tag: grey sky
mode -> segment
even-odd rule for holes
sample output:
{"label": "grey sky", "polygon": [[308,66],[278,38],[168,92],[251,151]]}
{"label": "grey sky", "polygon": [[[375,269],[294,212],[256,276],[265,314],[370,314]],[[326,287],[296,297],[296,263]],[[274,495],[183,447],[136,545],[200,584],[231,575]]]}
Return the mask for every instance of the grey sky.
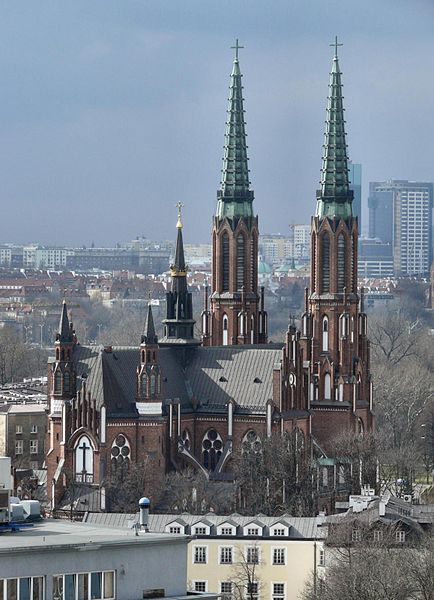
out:
{"label": "grey sky", "polygon": [[430,0],[105,0],[1,0],[0,5],[0,241],[110,245],[142,234],[153,239],[174,237],[176,217],[174,203],[179,200],[185,203],[185,241],[208,241],[219,181],[233,41],[237,36],[245,47],[241,54],[251,175],[261,232],[285,232],[291,222],[310,222],[320,170],[327,87],[332,51],[328,45],[337,34],[344,44],[341,53],[350,159],[363,164],[364,197],[369,180],[392,178],[434,180],[434,2]]}

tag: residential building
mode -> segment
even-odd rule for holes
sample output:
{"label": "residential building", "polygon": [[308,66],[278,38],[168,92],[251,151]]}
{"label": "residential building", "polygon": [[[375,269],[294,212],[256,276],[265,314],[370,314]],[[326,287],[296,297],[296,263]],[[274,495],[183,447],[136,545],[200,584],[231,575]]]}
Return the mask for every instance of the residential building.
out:
{"label": "residential building", "polygon": [[385,243],[377,238],[373,239],[361,239],[359,245],[358,267],[359,271],[359,277],[371,278],[394,277],[394,272],[393,249],[391,243]]}
{"label": "residential building", "polygon": [[11,457],[13,467],[23,469],[41,469],[45,459],[45,439],[47,427],[46,404],[38,404],[6,404],[0,405],[0,455]]}
{"label": "residential building", "polygon": [[[227,599],[233,598],[248,597],[248,586],[254,584],[257,596],[262,600],[298,600],[306,582],[315,572],[322,577],[328,556],[323,543],[327,531],[322,526],[325,521],[325,516],[302,518],[285,515],[278,517],[229,515],[222,516],[211,513],[204,515],[193,515],[184,513],[180,515],[162,514],[149,516],[149,528],[151,532],[186,534],[192,536],[188,547],[187,578],[190,583],[191,591],[216,593]],[[109,528],[111,523],[126,527],[137,521],[137,515],[86,513],[84,522],[90,524],[104,524]]]}

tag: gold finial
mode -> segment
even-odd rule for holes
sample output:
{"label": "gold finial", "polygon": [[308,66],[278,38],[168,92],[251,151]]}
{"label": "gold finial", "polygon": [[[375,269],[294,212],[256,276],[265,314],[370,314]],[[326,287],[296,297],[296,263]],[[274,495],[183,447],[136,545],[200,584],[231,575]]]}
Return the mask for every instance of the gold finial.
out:
{"label": "gold finial", "polygon": [[178,201],[175,206],[178,210],[178,218],[176,226],[177,229],[182,229],[183,225],[182,224],[182,208],[185,206],[179,201]]}

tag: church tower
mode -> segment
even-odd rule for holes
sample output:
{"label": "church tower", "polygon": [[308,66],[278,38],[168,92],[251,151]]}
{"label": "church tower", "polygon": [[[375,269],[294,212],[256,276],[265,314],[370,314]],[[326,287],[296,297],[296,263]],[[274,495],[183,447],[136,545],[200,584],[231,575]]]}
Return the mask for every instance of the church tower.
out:
{"label": "church tower", "polygon": [[258,292],[258,217],[254,215],[253,206],[254,193],[250,188],[242,91],[242,78],[238,56],[239,45],[237,39],[235,49],[235,57],[230,81],[221,187],[217,194],[217,204],[216,213],[213,219],[212,240],[212,287],[209,306],[206,298],[202,319],[202,336],[204,346],[219,345],[257,344],[267,342],[267,317],[264,309],[263,294]]}
{"label": "church tower", "polygon": [[339,429],[350,426],[360,431],[372,428],[372,393],[366,318],[357,288],[358,282],[357,263],[358,229],[357,219],[352,212],[353,193],[350,187],[341,76],[337,51],[339,45],[336,40],[334,44],[335,50],[330,78],[320,188],[317,194],[316,215],[312,218],[311,231],[311,271],[310,294],[302,320],[302,339],[305,355],[309,360],[310,404],[316,414],[312,422],[313,434],[321,441],[326,440]]}
{"label": "church tower", "polygon": [[161,402],[161,376],[160,367],[158,359],[159,352],[158,341],[155,329],[151,304],[149,301],[148,310],[144,333],[141,338],[140,353],[140,364],[137,369],[137,403],[148,402]]}
{"label": "church tower", "polygon": [[193,317],[192,294],[188,291],[187,278],[187,274],[188,268],[185,262],[182,231],[183,227],[181,215],[182,204],[178,201],[177,206],[178,210],[177,233],[177,238],[174,262],[170,267],[172,277],[171,290],[166,293],[166,317],[163,321],[164,329],[164,335],[158,344],[161,346],[182,346],[184,347],[200,345],[200,341],[194,338],[194,329],[195,321]]}

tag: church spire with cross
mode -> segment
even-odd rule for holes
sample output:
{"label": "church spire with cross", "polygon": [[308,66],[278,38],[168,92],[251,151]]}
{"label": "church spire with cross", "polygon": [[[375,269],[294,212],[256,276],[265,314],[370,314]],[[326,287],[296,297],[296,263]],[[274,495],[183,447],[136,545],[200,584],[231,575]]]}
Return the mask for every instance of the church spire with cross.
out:
{"label": "church spire with cross", "polygon": [[342,75],[339,64],[338,49],[341,45],[336,37],[334,42],[330,44],[334,49],[334,55],[330,75],[325,134],[324,136],[323,155],[320,185],[320,189],[317,193],[317,216],[326,217],[349,218],[352,214],[352,207],[353,193],[350,188],[348,162],[348,156],[345,127],[342,86]]}
{"label": "church spire with cross", "polygon": [[253,216],[253,199],[254,195],[250,188],[247,148],[244,116],[242,76],[239,63],[239,50],[244,47],[239,45],[237,38],[235,45],[231,47],[235,52],[230,82],[225,136],[224,143],[224,150],[221,185],[218,195],[217,215],[221,217]]}
{"label": "church spire with cross", "polygon": [[209,305],[207,298],[202,315],[202,337],[204,345],[234,345],[266,343],[267,338],[266,325],[266,315],[258,288],[258,218],[254,213],[253,206],[254,194],[250,187],[244,115],[242,77],[239,62],[239,50],[243,48],[236,39],[235,46],[230,47],[235,51],[230,82],[230,90],[226,124],[224,152],[221,186],[217,193],[217,206],[213,221],[212,242],[212,286]]}

